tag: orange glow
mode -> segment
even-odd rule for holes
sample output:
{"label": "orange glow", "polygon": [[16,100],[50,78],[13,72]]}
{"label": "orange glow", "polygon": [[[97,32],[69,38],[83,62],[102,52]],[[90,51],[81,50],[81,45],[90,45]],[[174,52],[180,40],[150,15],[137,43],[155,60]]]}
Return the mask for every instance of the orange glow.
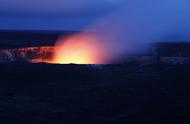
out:
{"label": "orange glow", "polygon": [[20,48],[8,49],[4,49],[0,50],[0,59],[8,61],[24,61],[34,63],[42,63],[40,62],[48,63],[52,63],[52,59],[54,50],[54,47],[52,46],[43,46],[39,47],[28,47]]}
{"label": "orange glow", "polygon": [[57,42],[55,48],[53,61],[54,63],[65,64],[71,63],[80,64],[103,64],[104,62],[103,58],[104,58],[103,52],[104,50],[102,41],[99,38],[94,35],[87,33],[79,33],[81,34],[77,34],[70,37],[69,38],[61,39]]}
{"label": "orange glow", "polygon": [[37,56],[33,58],[28,60],[29,62],[34,63],[42,63],[40,62],[47,63],[52,63],[52,58],[54,50],[54,47],[50,46],[44,46],[42,47],[37,47],[23,48],[21,50],[29,51],[29,50],[33,51],[36,55]]}

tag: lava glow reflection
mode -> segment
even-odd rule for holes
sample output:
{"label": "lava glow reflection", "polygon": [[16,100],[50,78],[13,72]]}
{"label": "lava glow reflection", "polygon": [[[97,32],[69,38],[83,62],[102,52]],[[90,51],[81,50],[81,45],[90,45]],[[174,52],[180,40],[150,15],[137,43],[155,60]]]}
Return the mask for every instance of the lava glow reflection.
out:
{"label": "lava glow reflection", "polygon": [[71,63],[80,64],[103,64],[104,62],[104,52],[105,48],[101,39],[97,37],[94,35],[86,33],[80,33],[67,38],[62,38],[56,43],[54,55],[54,63],[65,64]]}

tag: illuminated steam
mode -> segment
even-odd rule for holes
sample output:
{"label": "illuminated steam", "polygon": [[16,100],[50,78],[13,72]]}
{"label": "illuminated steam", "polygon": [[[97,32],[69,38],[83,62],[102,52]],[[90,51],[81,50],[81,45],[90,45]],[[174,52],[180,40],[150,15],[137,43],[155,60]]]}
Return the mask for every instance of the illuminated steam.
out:
{"label": "illuminated steam", "polygon": [[66,38],[60,38],[57,42],[55,46],[54,56],[53,59],[53,63],[66,64],[72,63],[79,64],[102,64],[107,63],[111,55],[106,52],[110,51],[109,45],[105,44],[105,39],[104,39],[97,35],[90,33],[79,33]]}

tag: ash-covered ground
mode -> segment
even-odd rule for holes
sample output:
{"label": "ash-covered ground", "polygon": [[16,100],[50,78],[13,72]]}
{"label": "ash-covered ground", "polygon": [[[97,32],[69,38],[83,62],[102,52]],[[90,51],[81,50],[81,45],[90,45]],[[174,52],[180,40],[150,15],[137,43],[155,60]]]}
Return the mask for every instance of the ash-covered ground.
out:
{"label": "ash-covered ground", "polygon": [[0,123],[3,124],[143,124],[171,124],[175,123],[190,124],[190,65],[148,65],[144,66],[136,65],[75,65],[59,65],[18,63],[16,64],[0,64]]}

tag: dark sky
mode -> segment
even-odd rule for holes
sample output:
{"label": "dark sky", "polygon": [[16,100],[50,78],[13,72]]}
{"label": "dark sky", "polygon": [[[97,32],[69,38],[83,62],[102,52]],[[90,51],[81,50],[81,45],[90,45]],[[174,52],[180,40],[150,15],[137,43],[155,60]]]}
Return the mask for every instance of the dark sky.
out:
{"label": "dark sky", "polygon": [[0,29],[34,29],[45,30],[80,30],[93,21],[102,16],[115,10],[121,6],[125,0],[0,0]]}

